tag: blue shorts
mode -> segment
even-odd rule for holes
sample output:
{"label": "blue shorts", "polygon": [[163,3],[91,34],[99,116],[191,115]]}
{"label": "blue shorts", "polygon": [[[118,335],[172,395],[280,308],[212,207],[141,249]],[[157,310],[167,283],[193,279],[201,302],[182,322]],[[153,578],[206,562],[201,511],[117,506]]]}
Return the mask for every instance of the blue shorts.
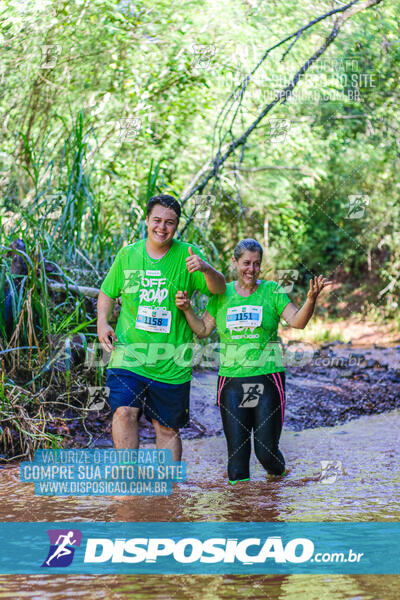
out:
{"label": "blue shorts", "polygon": [[113,414],[119,406],[128,406],[140,408],[148,421],[156,420],[163,426],[175,429],[187,426],[189,422],[189,411],[190,381],[182,384],[168,384],[153,380],[135,373],[129,370],[120,368],[111,368],[107,370],[106,385],[111,389],[108,398]]}

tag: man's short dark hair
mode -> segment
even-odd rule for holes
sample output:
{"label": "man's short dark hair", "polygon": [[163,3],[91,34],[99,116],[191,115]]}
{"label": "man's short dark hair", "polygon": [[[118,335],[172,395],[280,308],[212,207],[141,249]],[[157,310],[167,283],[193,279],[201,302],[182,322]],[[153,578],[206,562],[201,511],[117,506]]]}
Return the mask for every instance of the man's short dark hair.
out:
{"label": "man's short dark hair", "polygon": [[172,209],[176,214],[178,218],[178,223],[181,215],[181,207],[179,202],[173,197],[169,195],[164,194],[160,194],[151,198],[148,202],[147,207],[147,211],[146,216],[149,216],[154,206],[158,204],[165,207]]}

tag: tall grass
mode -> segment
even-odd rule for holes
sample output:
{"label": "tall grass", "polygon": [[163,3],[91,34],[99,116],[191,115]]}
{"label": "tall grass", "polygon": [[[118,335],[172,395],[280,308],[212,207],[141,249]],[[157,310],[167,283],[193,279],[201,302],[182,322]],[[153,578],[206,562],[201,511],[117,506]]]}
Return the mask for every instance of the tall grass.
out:
{"label": "tall grass", "polygon": [[[98,366],[90,371],[74,366],[71,356],[77,349],[75,334],[80,342],[78,350],[85,353],[89,344],[97,339],[96,327],[95,298],[91,301],[70,291],[67,286],[76,285],[99,287],[117,251],[125,242],[144,236],[144,209],[148,199],[161,190],[157,185],[160,165],[151,163],[146,186],[130,211],[127,222],[120,222],[117,234],[105,216],[105,206],[92,187],[92,169],[89,153],[89,140],[93,140],[94,132],[85,122],[83,110],[76,117],[71,132],[63,144],[59,164],[45,158],[46,148],[35,149],[22,135],[27,159],[25,167],[27,189],[25,198],[11,222],[1,223],[0,234],[0,453],[4,460],[13,456],[31,457],[37,447],[58,447],[64,443],[63,436],[50,432],[66,409],[72,409],[79,415],[85,428],[87,413],[87,389],[89,385],[102,385],[104,367]],[[16,254],[26,262],[26,275],[11,274],[11,260]],[[52,279],[64,283],[67,289],[65,294],[49,293],[49,283]],[[24,242],[26,251],[11,249],[10,244],[18,238]]]}

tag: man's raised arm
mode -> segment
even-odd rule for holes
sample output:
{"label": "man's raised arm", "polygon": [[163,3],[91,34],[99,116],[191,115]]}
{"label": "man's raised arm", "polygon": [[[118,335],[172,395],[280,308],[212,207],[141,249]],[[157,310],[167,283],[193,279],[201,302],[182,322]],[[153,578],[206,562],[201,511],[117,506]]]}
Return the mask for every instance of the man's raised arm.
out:
{"label": "man's raised arm", "polygon": [[203,271],[208,289],[209,289],[210,293],[215,294],[221,294],[225,292],[226,288],[226,283],[224,275],[220,272],[216,270],[210,265],[208,263],[207,267],[209,268],[205,271]]}
{"label": "man's raised arm", "polygon": [[221,294],[225,292],[226,286],[225,278],[223,274],[213,268],[210,264],[194,253],[191,247],[189,247],[189,255],[186,259],[187,268],[190,273],[197,271],[201,271],[204,274],[207,286],[211,294]]}

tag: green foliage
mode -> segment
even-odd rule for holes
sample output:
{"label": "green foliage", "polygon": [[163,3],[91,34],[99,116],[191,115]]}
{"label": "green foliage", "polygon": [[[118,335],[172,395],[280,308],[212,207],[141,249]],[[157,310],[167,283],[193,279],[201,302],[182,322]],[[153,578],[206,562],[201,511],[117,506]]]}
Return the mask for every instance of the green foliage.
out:
{"label": "green foliage", "polygon": [[[0,34],[5,51],[0,82],[0,108],[6,115],[3,150],[0,156],[2,212],[12,219],[14,228],[7,227],[7,237],[23,236],[30,243],[39,239],[48,259],[78,269],[90,263],[90,283],[98,285],[120,244],[143,237],[145,202],[154,192],[169,191],[179,196],[212,155],[212,134],[216,116],[236,83],[249,73],[268,47],[324,11],[306,3],[294,4],[289,11],[278,3],[204,3],[200,14],[194,5],[142,2],[96,0],[86,3],[76,2],[5,3]],[[394,7],[384,1],[378,9],[366,10],[349,20],[327,52],[307,71],[286,103],[277,105],[248,138],[240,171],[232,171],[232,164],[225,165],[212,192],[217,196],[209,224],[203,229],[194,220],[184,235],[204,248],[220,268],[229,269],[231,251],[240,237],[253,236],[263,242],[265,217],[269,226],[267,269],[298,268],[305,280],[310,273],[347,271],[360,278],[379,244],[384,247],[385,261],[378,268],[383,287],[398,276],[394,225],[398,202],[398,143],[397,114],[400,47]],[[222,123],[217,139],[241,134],[263,108],[313,53],[333,24],[333,17],[304,33],[281,62],[282,55],[288,44],[270,54],[248,86],[234,123]],[[368,196],[369,202],[364,218],[348,219],[349,196]],[[289,126],[286,138],[278,143],[270,134],[270,119],[287,119]],[[210,64],[201,63],[194,46],[213,46]]]}
{"label": "green foliage", "polygon": [[[303,33],[283,59],[288,43],[269,54],[239,98],[236,116],[217,119],[228,97],[269,48],[330,8],[308,2],[292,3],[238,1],[192,3],[142,0],[134,4],[128,0],[5,1],[0,8],[0,42],[3,50],[0,71],[0,111],[2,115],[2,142],[0,154],[0,336],[5,339],[5,289],[9,290],[13,348],[0,348],[0,363],[18,347],[30,348],[26,377],[28,398],[7,408],[7,424],[0,433],[3,443],[11,444],[10,423],[19,419],[24,402],[44,415],[34,387],[45,382],[51,336],[81,333],[83,344],[96,337],[95,325],[82,297],[67,293],[63,301],[51,299],[47,286],[52,274],[65,283],[99,287],[119,248],[145,236],[145,211],[148,198],[163,191],[182,198],[210,165],[220,142],[222,154],[234,137],[240,137],[324,41],[336,17],[322,21]],[[279,269],[294,269],[301,273],[293,294],[300,300],[310,275],[322,273],[347,282],[331,296],[331,314],[337,314],[337,305],[346,304],[352,285],[363,297],[359,308],[379,319],[398,317],[400,255],[398,87],[400,60],[396,6],[385,0],[376,8],[365,10],[349,19],[322,57],[302,76],[291,97],[275,106],[248,136],[244,153],[240,146],[201,193],[215,196],[209,220],[205,223],[195,218],[185,226],[191,212],[186,206],[180,227],[185,240],[196,243],[216,266],[232,277],[231,254],[241,237],[254,237],[267,246],[262,276],[275,280]],[[54,434],[29,428],[29,414],[24,411],[25,449],[29,454],[39,443],[57,447],[61,440]],[[17,278],[10,274],[9,244],[18,237],[25,242],[28,273]],[[319,324],[315,332],[316,341],[327,341],[337,334]],[[0,398],[3,407],[12,382],[1,373]],[[68,400],[72,382],[69,370],[62,381]],[[363,200],[355,219],[350,198]],[[209,60],[202,61],[199,47],[209,48]],[[45,263],[54,270],[45,276]]]}

